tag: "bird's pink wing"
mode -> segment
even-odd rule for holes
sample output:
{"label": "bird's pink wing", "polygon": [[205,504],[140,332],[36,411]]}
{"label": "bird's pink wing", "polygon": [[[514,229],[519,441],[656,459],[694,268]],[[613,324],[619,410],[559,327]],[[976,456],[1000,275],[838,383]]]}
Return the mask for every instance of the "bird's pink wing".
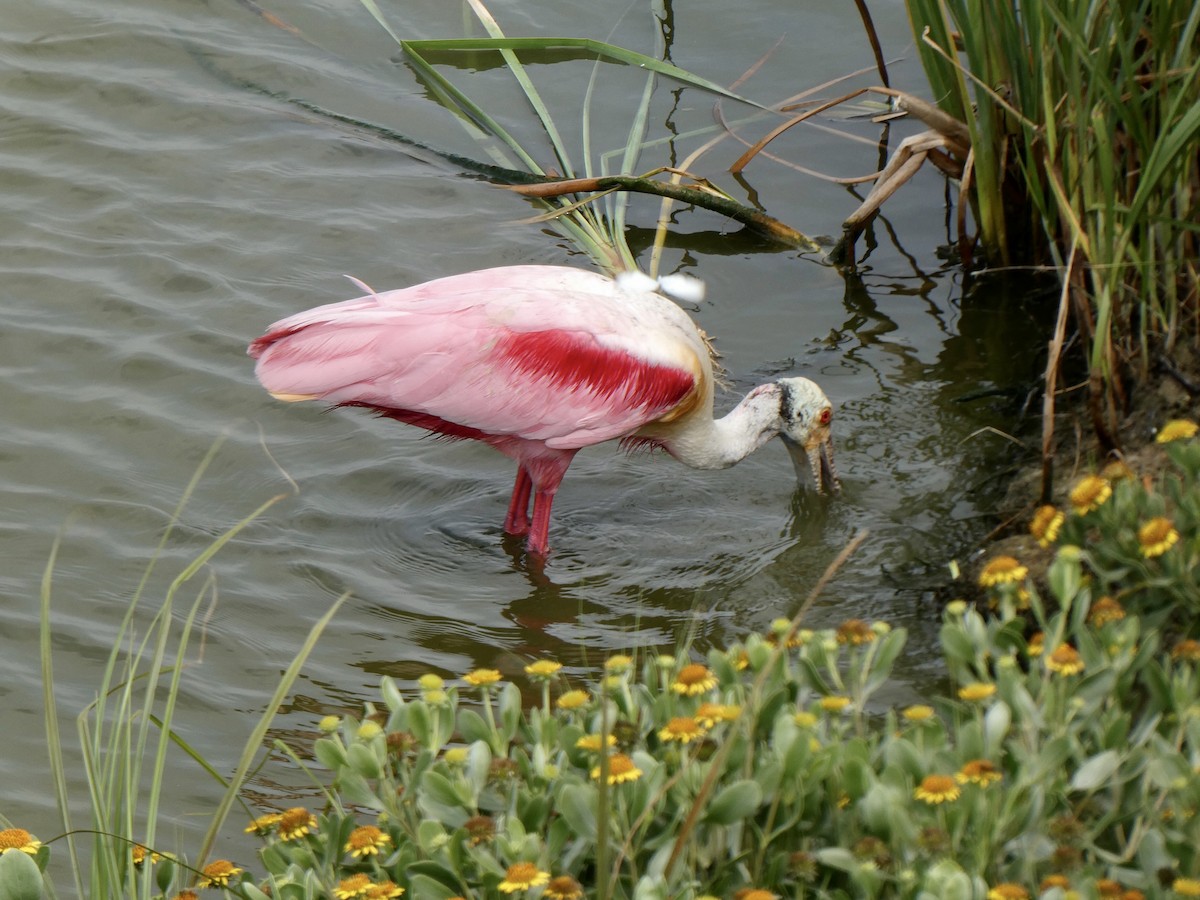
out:
{"label": "bird's pink wing", "polygon": [[695,329],[682,311],[657,294],[625,294],[604,277],[568,268],[529,266],[487,270],[325,306],[282,320],[251,345],[261,383],[283,399],[323,399],[331,403],[366,406],[436,431],[462,437],[509,436],[542,442],[555,449],[574,449],[627,434],[670,413],[696,391],[705,371],[698,357]]}

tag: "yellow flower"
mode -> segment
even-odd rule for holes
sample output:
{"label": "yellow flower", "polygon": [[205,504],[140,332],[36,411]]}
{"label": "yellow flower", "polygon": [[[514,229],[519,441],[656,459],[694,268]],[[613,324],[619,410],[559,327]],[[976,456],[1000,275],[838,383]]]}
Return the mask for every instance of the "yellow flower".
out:
{"label": "yellow flower", "polygon": [[996,691],[996,686],[989,683],[976,682],[965,685],[959,689],[958,694],[959,698],[964,700],[977,702],[990,698]]}
{"label": "yellow flower", "polygon": [[1118,897],[1122,894],[1123,889],[1119,882],[1111,879],[1098,879],[1095,884],[1098,893],[1101,898]]}
{"label": "yellow flower", "polygon": [[1002,774],[995,764],[986,759],[976,759],[965,763],[955,777],[960,784],[974,783],[984,787],[1001,780]]}
{"label": "yellow flower", "polygon": [[986,900],[1028,900],[1029,894],[1027,890],[1020,885],[1013,883],[1000,883],[989,889],[986,896]]}
{"label": "yellow flower", "polygon": [[134,844],[131,849],[131,858],[135,867],[140,867],[144,864],[147,857],[149,857],[151,864],[157,864],[162,858],[160,854],[152,851],[140,844]]}
{"label": "yellow flower", "polygon": [[1118,459],[1107,463],[1100,472],[1100,475],[1111,483],[1134,478],[1136,474],[1132,468],[1124,461]]}
{"label": "yellow flower", "polygon": [[1047,547],[1056,541],[1061,528],[1065,520],[1065,515],[1053,505],[1043,505],[1038,508],[1034,515],[1029,527],[1030,533],[1042,547]]}
{"label": "yellow flower", "polygon": [[32,836],[28,831],[18,828],[8,828],[0,831],[0,855],[12,851],[21,851],[31,855],[36,854],[41,845],[40,841]]}
{"label": "yellow flower", "polygon": [[316,818],[306,809],[302,807],[295,807],[287,810],[281,814],[278,824],[279,837],[284,841],[290,841],[308,835],[311,829],[316,827],[317,823]]}
{"label": "yellow flower", "polygon": [[401,896],[405,893],[405,889],[388,880],[379,883],[369,885],[364,895],[364,900],[392,900]]}
{"label": "yellow flower", "polygon": [[1069,494],[1069,500],[1077,514],[1084,515],[1096,509],[1107,501],[1111,497],[1112,491],[1110,484],[1106,479],[1095,475],[1089,475],[1081,479],[1072,489]]}
{"label": "yellow flower", "polygon": [[1170,519],[1161,516],[1150,519],[1138,530],[1138,539],[1142,549],[1143,557],[1152,558],[1162,555],[1179,540],[1179,535]]}
{"label": "yellow flower", "polygon": [[343,849],[355,858],[362,858],[371,856],[379,853],[381,849],[391,843],[391,837],[373,825],[363,825],[355,828],[350,834]]}
{"label": "yellow flower", "polygon": [[229,885],[230,879],[240,874],[243,870],[227,860],[218,859],[202,868],[201,877],[198,883],[200,887],[225,887]]}
{"label": "yellow flower", "polygon": [[456,767],[465,765],[469,757],[469,749],[465,747],[453,747],[445,751],[443,757],[447,764]]}
{"label": "yellow flower", "polygon": [[525,673],[535,678],[544,679],[548,679],[555,676],[562,668],[562,664],[554,661],[544,660],[538,660],[524,667]]}
{"label": "yellow flower", "polygon": [[321,732],[327,734],[331,734],[339,729],[341,722],[341,717],[331,714],[323,717],[318,723],[318,727]]}
{"label": "yellow flower", "polygon": [[736,705],[723,705],[706,702],[700,704],[695,713],[695,718],[705,729],[712,729],[717,723],[737,720],[741,713],[741,707]]}
{"label": "yellow flower", "polygon": [[1193,639],[1186,639],[1179,642],[1172,648],[1171,655],[1173,659],[1195,662],[1200,661],[1200,641]]}
{"label": "yellow flower", "polygon": [[693,740],[703,737],[705,731],[695,717],[674,717],[657,733],[661,741],[674,741],[686,744]]}
{"label": "yellow flower", "polygon": [[498,670],[492,669],[476,669],[463,676],[463,680],[469,684],[476,687],[487,686],[494,684],[500,681],[502,676]]}
{"label": "yellow flower", "polygon": [[339,881],[338,885],[333,890],[334,895],[340,900],[354,900],[365,896],[367,891],[372,885],[370,877],[364,873],[357,873]]}
{"label": "yellow flower", "polygon": [[1184,878],[1179,878],[1174,880],[1172,887],[1173,892],[1185,897],[1200,897],[1200,879]]}
{"label": "yellow flower", "polygon": [[925,721],[933,717],[935,713],[934,709],[927,705],[913,705],[904,709],[901,714],[907,720],[913,722],[920,722]]}
{"label": "yellow flower", "polygon": [[1045,660],[1046,668],[1065,677],[1077,674],[1084,670],[1085,665],[1077,650],[1068,644],[1060,644]]}
{"label": "yellow flower", "polygon": [[839,625],[836,631],[836,640],[842,644],[860,645],[874,641],[876,635],[868,623],[860,619],[850,619]]}
{"label": "yellow flower", "polygon": [[[383,728],[376,722],[372,720],[368,720],[361,723],[356,733],[356,737],[364,741],[369,741],[383,733]],[[426,700],[433,694],[438,692],[430,692],[426,694]]]}
{"label": "yellow flower", "polygon": [[1054,888],[1059,888],[1065,891],[1070,888],[1070,881],[1068,877],[1061,874],[1055,873],[1047,876],[1039,883],[1039,893],[1043,893]]}
{"label": "yellow flower", "polygon": [[746,888],[736,891],[734,895],[735,900],[778,900],[779,895],[767,890]]}
{"label": "yellow flower", "polygon": [[765,636],[768,643],[774,646],[783,641],[785,648],[791,649],[803,646],[805,642],[793,628],[792,621],[786,618],[777,618],[772,621],[769,633]]}
{"label": "yellow flower", "polygon": [[611,674],[622,674],[629,671],[632,666],[633,661],[628,655],[618,654],[607,659],[604,664],[605,671]]}
{"label": "yellow flower", "polygon": [[564,693],[557,699],[556,704],[560,709],[567,710],[574,710],[587,705],[590,701],[590,696],[585,690],[572,690]]}
{"label": "yellow flower", "polygon": [[717,678],[706,666],[699,664],[690,664],[683,667],[672,684],[672,689],[677,693],[687,696],[693,696],[708,692],[717,686],[718,682]]}
{"label": "yellow flower", "polygon": [[434,673],[427,673],[419,677],[418,682],[419,687],[424,691],[442,690],[445,685],[443,678]]}
{"label": "yellow flower", "polygon": [[253,820],[244,830],[245,833],[255,833],[259,835],[265,835],[271,832],[278,824],[282,816],[278,813],[271,813],[259,817]]}
{"label": "yellow flower", "polygon": [[956,800],[961,794],[960,789],[953,776],[935,774],[926,776],[914,792],[914,797],[928,804],[933,805]]}
{"label": "yellow flower", "polygon": [[1027,654],[1031,657],[1037,657],[1042,655],[1044,651],[1044,633],[1039,631],[1033,634],[1030,638],[1027,647]]}
{"label": "yellow flower", "polygon": [[613,747],[616,743],[616,739],[614,735],[610,733],[605,735],[597,734],[590,734],[581,736],[576,743],[576,748],[591,752],[599,752],[604,747]]}
{"label": "yellow flower", "polygon": [[[641,770],[637,768],[630,757],[622,753],[618,753],[608,756],[608,770],[607,783],[611,785],[637,780],[642,774]],[[601,778],[602,771],[601,766],[597,765],[591,771],[591,777],[597,780]]]}
{"label": "yellow flower", "polygon": [[534,863],[526,862],[520,862],[508,867],[505,878],[498,886],[500,891],[507,893],[512,893],[545,884],[550,880],[550,874],[538,869]]}
{"label": "yellow flower", "polygon": [[823,711],[830,712],[840,712],[849,706],[851,702],[850,698],[843,696],[831,695],[821,698],[818,704]]}
{"label": "yellow flower", "polygon": [[1178,419],[1167,422],[1159,432],[1155,439],[1157,443],[1166,443],[1193,437],[1200,428],[1196,423],[1189,420]]}
{"label": "yellow flower", "polygon": [[189,889],[185,889],[178,892],[173,896],[172,900],[199,900],[199,895],[194,891]]}
{"label": "yellow flower", "polygon": [[982,587],[987,588],[1008,584],[1018,583],[1024,580],[1028,573],[1027,567],[1022,565],[1014,557],[1003,555],[990,560],[980,573],[978,577],[978,582]]}
{"label": "yellow flower", "polygon": [[553,878],[548,882],[543,895],[551,900],[582,900],[583,894],[583,888],[577,880],[570,876],[565,875]]}
{"label": "yellow flower", "polygon": [[1095,627],[1102,627],[1107,624],[1125,618],[1125,613],[1119,602],[1107,595],[1098,599],[1092,606],[1089,612],[1088,621]]}
{"label": "yellow flower", "polygon": [[796,725],[802,728],[811,728],[817,724],[818,720],[817,716],[810,712],[806,711],[799,711],[794,714],[793,719]]}

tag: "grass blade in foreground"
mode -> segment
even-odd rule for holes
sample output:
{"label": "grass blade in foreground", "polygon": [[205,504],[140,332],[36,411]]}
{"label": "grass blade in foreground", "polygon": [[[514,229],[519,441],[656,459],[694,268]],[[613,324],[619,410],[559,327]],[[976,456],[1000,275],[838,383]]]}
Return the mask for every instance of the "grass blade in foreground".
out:
{"label": "grass blade in foreground", "polygon": [[[219,551],[285,495],[272,497],[213,541],[181,568],[168,585],[161,604],[138,635],[141,620],[134,614],[145,595],[167,537],[179,522],[185,505],[216,449],[215,445],[189,484],[135,590],[118,630],[94,700],[79,716],[78,723],[89,800],[86,826],[74,825],[55,690],[52,654],[52,576],[63,538],[55,541],[42,581],[40,645],[49,758],[77,896],[149,897],[182,889],[193,881],[193,872],[202,865],[264,743],[266,731],[326,625],[345,599],[343,595],[314,625],[248,737],[232,778],[226,782],[206,763],[200,768],[224,787],[225,793],[214,811],[195,866],[189,868],[183,855],[160,861],[156,868],[135,860],[135,848],[146,847],[146,856],[158,851],[158,827],[170,745],[179,743],[194,757],[174,725],[190,642],[200,609],[215,595],[214,580],[210,574],[180,620],[173,613],[179,591],[206,568]],[[75,833],[90,832],[92,845],[86,861],[76,845]],[[158,729],[155,743],[150,729]]]}

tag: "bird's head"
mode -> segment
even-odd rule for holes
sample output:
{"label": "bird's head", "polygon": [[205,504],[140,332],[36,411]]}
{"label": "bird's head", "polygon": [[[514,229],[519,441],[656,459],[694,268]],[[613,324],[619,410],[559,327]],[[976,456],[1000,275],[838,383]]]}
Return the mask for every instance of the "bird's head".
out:
{"label": "bird's head", "polygon": [[780,434],[791,456],[799,478],[804,481],[807,471],[811,473],[818,492],[838,493],[841,487],[834,461],[831,437],[832,405],[820,387],[806,377],[779,379],[781,428]]}

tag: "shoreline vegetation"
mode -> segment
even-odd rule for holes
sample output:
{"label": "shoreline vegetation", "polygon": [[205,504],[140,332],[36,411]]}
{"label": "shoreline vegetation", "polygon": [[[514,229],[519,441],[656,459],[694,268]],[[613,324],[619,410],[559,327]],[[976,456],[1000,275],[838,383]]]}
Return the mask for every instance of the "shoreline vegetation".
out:
{"label": "shoreline vegetation", "polygon": [[[821,632],[802,627],[807,609],[856,544],[834,561],[793,618],[776,620],[769,632],[702,654],[682,643],[672,654],[610,655],[590,671],[570,673],[552,659],[531,660],[519,674],[481,668],[452,679],[430,672],[405,689],[388,677],[360,717],[326,716],[310,747],[274,743],[271,751],[312,777],[311,804],[273,811],[246,808],[245,849],[230,859],[180,853],[152,839],[160,810],[118,766],[87,770],[92,796],[108,802],[79,834],[93,838],[90,861],[70,850],[70,836],[44,841],[15,824],[0,831],[0,899],[29,900],[55,894],[43,875],[53,855],[68,855],[81,896],[281,898],[580,899],[587,897],[771,900],[782,897],[1029,898],[1169,898],[1200,896],[1200,640],[1200,426],[1179,419],[1161,427],[1153,470],[1108,469],[1081,477],[1063,508],[1040,507],[1028,533],[1051,556],[1043,580],[1034,580],[1024,559],[994,554],[977,577],[982,600],[947,604],[938,634],[949,682],[917,703],[895,708],[879,700],[908,635],[884,621],[849,620]],[[191,615],[163,626],[114,669],[100,696],[128,699],[80,718],[108,737],[108,755],[130,760],[146,722],[162,722],[158,747],[178,740],[169,713],[182,667],[162,664],[186,651]],[[259,758],[268,714],[251,735],[215,827]],[[64,792],[64,829],[74,828]],[[154,686],[169,673],[169,692]]]}
{"label": "shoreline vegetation", "polygon": [[[1200,192],[1200,6],[1178,0],[1083,4],[907,0],[914,34],[941,117],[921,118],[933,133],[903,149],[881,202],[927,160],[958,179],[959,252],[964,266],[1053,265],[1062,287],[1044,388],[1042,480],[1021,526],[1029,552],[990,553],[977,575],[979,600],[948,603],[938,633],[949,683],[920,703],[890,709],[878,699],[908,636],[884,622],[849,621],[824,632],[804,628],[804,611],[728,648],[602,660],[594,672],[567,673],[553,660],[531,660],[518,677],[541,695],[527,708],[518,685],[493,669],[449,679],[432,672],[407,689],[386,678],[361,717],[325,718],[311,747],[272,746],[313,779],[313,807],[246,811],[247,846],[235,859],[212,859],[212,847],[259,755],[270,719],[337,605],[313,629],[248,738],[232,779],[224,779],[189,749],[173,718],[192,627],[211,582],[180,612],[181,591],[262,508],[230,530],[173,580],[139,640],[130,629],[154,564],[135,593],[93,704],[78,718],[90,814],[84,826],[74,819],[54,698],[50,614],[52,559],[42,591],[42,654],[48,739],[64,834],[41,837],[0,818],[0,900],[58,897],[47,867],[68,871],[78,897],[289,898],[756,900],[797,897],[995,900],[1200,897],[1200,441],[1194,421],[1200,324],[1196,199]],[[449,42],[396,40],[415,74],[508,169],[546,180],[533,155],[429,61],[436,52],[498,52],[528,99],[572,191],[561,196],[525,189],[545,221],[606,270],[637,265],[625,241],[625,193],[647,147],[648,107],[656,80],[669,77],[733,103],[742,96],[652,58],[591,41],[582,50],[647,70],[622,154],[574,163],[519,57],[539,44],[506,37],[480,0],[467,1],[488,38]],[[162,846],[160,791],[167,753],[183,749],[224,789],[207,837],[194,853]],[[1053,485],[1056,408],[1067,363],[1083,370],[1087,413],[1102,461],[1067,487]],[[1159,421],[1153,456],[1124,454],[1118,425],[1149,378],[1165,372],[1184,388],[1183,418]],[[720,132],[669,174],[649,271],[657,275],[672,199],[738,201],[692,170]],[[882,60],[864,3],[863,24]],[[361,2],[387,28],[375,0]],[[270,24],[296,30],[254,6]]]}

